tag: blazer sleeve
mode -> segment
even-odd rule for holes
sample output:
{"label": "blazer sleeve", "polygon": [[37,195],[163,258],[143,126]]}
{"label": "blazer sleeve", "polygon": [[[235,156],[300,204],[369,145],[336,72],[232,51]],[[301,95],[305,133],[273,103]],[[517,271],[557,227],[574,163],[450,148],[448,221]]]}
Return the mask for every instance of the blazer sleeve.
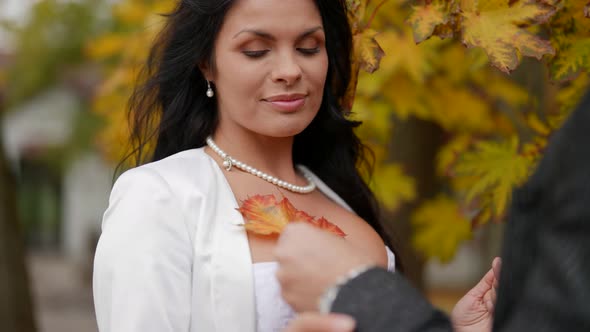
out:
{"label": "blazer sleeve", "polygon": [[357,323],[357,331],[364,332],[398,331],[445,332],[452,331],[452,324],[446,315],[432,306],[429,302],[398,273],[392,273],[380,268],[372,268],[349,281],[341,287],[332,305],[332,312],[344,313],[354,317]]}
{"label": "blazer sleeve", "polygon": [[545,154],[532,177],[522,189],[516,190],[504,241],[502,269],[495,313],[494,331],[569,331],[590,331],[590,140],[590,93],[588,93],[560,130],[555,133],[548,145]]}
{"label": "blazer sleeve", "polygon": [[108,207],[103,218],[102,231],[95,254],[93,278],[93,289],[97,322],[100,332],[145,332],[188,331],[190,326],[192,248],[188,230],[178,200],[173,194],[165,180],[154,171],[144,167],[140,167],[124,173],[116,182],[111,193]]}

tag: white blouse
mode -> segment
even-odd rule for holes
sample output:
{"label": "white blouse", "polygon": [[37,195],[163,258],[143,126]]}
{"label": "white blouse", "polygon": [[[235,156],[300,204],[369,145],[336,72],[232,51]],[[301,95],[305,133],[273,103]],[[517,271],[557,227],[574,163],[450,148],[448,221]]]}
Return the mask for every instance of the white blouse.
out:
{"label": "white blouse", "polygon": [[[275,276],[277,266],[276,262],[253,263],[255,287],[256,310],[257,332],[282,332],[291,319],[295,318],[295,313],[291,307],[283,300],[279,283]],[[388,270],[394,273],[395,267],[395,258],[393,253],[390,249],[386,247],[388,259]]]}
{"label": "white blouse", "polygon": [[[276,330],[292,315],[283,311],[275,313],[270,308],[281,295],[275,286],[267,286],[276,283],[271,267],[253,264],[242,215],[237,211],[238,204],[224,175],[215,160],[200,148],[181,152],[161,160],[129,170],[118,178],[111,192],[108,208],[103,216],[102,231],[95,254],[93,278],[93,292],[98,327],[101,332],[254,332],[268,326],[270,331]],[[345,202],[318,178],[312,175],[318,189],[335,202],[349,209]]]}

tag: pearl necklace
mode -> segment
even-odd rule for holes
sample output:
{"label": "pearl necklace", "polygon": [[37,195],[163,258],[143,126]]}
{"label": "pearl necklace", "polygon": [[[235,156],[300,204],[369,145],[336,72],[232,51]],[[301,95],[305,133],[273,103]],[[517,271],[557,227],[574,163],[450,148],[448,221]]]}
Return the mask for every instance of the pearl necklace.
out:
{"label": "pearl necklace", "polygon": [[256,176],[275,185],[293,192],[300,193],[309,193],[315,190],[316,185],[313,181],[313,179],[302,166],[296,165],[297,168],[305,178],[309,184],[305,186],[301,186],[295,185],[277,178],[237,160],[231,157],[216,145],[210,136],[206,139],[207,145],[224,160],[223,165],[228,172],[234,166],[246,172]]}

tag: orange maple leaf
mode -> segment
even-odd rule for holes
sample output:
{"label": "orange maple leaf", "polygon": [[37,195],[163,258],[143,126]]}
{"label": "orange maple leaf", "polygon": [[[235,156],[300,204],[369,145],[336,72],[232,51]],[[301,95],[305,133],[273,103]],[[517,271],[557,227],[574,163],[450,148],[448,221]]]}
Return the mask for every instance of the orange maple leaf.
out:
{"label": "orange maple leaf", "polygon": [[320,228],[342,237],[345,237],[346,235],[338,226],[330,222],[326,219],[326,218],[322,217],[318,219],[317,219],[312,222],[316,227]]}
{"label": "orange maple leaf", "polygon": [[316,219],[303,211],[296,209],[290,201],[285,197],[281,201],[277,201],[274,195],[271,194],[267,195],[256,195],[247,199],[242,202],[241,206],[237,209],[245,219],[245,229],[256,234],[265,235],[280,234],[286,225],[291,222],[306,222],[316,227],[327,231],[342,237],[346,235],[340,228],[323,217]]}

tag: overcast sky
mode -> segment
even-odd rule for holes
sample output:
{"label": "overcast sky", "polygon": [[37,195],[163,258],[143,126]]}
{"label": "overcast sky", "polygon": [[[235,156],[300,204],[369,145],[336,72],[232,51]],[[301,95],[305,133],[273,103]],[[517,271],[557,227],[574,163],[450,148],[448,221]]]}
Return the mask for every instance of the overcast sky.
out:
{"label": "overcast sky", "polygon": [[28,9],[35,1],[33,0],[0,0],[0,18],[21,19],[25,15]]}
{"label": "overcast sky", "polygon": [[[20,21],[24,19],[28,10],[35,0],[0,0],[0,20],[3,20],[7,19],[15,21]],[[6,34],[0,29],[0,50],[8,46],[7,45]]]}

